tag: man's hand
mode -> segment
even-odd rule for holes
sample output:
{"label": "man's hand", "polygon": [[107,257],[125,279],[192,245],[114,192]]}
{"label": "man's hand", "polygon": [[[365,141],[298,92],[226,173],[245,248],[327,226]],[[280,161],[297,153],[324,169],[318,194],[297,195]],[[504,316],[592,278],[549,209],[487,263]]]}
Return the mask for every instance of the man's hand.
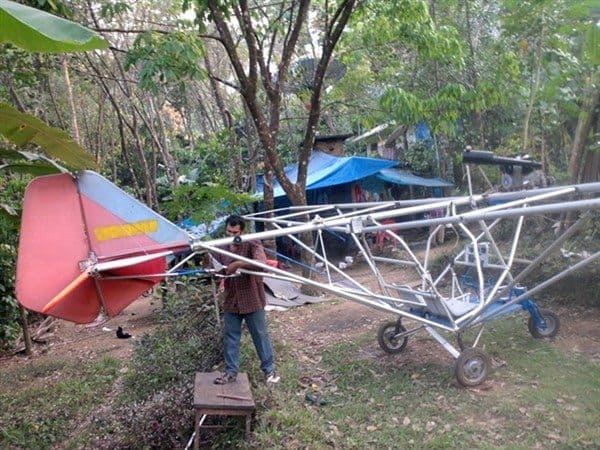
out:
{"label": "man's hand", "polygon": [[232,275],[237,272],[237,270],[243,266],[242,262],[240,261],[234,261],[227,266],[226,271],[226,275]]}

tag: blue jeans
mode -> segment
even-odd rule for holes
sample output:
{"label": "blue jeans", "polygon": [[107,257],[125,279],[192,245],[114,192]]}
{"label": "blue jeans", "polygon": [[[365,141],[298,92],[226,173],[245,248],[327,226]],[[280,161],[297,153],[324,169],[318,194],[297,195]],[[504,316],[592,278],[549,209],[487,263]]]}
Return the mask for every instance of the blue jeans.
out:
{"label": "blue jeans", "polygon": [[264,310],[259,310],[252,313],[244,314],[239,314],[227,312],[224,313],[224,349],[225,371],[230,374],[237,374],[239,370],[239,357],[242,321],[245,321],[248,328],[261,363],[260,368],[266,375],[274,370],[274,356],[267,328],[266,315]]}

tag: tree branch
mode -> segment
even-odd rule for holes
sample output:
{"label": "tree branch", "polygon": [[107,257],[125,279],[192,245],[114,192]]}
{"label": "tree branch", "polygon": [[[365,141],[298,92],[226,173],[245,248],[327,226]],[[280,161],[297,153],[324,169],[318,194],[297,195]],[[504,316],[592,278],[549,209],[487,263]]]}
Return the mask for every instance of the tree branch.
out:
{"label": "tree branch", "polygon": [[[313,89],[310,102],[311,108],[302,146],[300,150],[299,161],[307,161],[311,151],[316,133],[317,124],[320,116],[320,105],[325,74],[334,49],[337,44],[355,6],[356,0],[344,0],[339,6],[333,16],[331,21],[327,24],[327,28],[322,46],[322,55],[316,68],[312,85]],[[299,165],[297,184],[305,186],[307,174],[307,165]]]}

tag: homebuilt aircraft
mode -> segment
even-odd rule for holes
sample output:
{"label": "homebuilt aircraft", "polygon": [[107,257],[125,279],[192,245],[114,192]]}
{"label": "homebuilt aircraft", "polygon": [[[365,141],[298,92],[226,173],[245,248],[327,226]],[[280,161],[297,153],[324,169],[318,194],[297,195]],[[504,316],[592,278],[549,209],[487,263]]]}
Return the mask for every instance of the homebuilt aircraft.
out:
{"label": "homebuilt aircraft", "polygon": [[[555,337],[561,320],[554,312],[539,308],[533,297],[549,285],[597,260],[600,252],[588,249],[580,255],[571,254],[566,268],[528,288],[521,283],[591,219],[600,207],[600,183],[526,189],[525,177],[540,165],[528,159],[497,157],[490,152],[470,151],[463,153],[469,184],[469,196],[295,207],[246,215],[247,219],[265,225],[265,231],[212,240],[195,238],[141,203],[98,174],[90,171],[39,177],[30,182],[25,194],[18,256],[16,290],[18,301],[28,309],[78,323],[91,323],[101,311],[113,317],[165,277],[187,275],[191,271],[182,269],[187,261],[206,252],[225,254],[252,264],[253,268],[240,271],[298,283],[390,313],[395,319],[383,324],[378,332],[378,343],[386,353],[403,352],[410,336],[424,329],[455,359],[455,376],[462,386],[476,386],[486,380],[492,367],[487,353],[478,346],[487,323],[503,316],[521,311],[529,314],[528,329],[534,338]],[[314,257],[315,264],[302,271],[263,264],[228,252],[227,245],[234,242],[269,239],[285,236]],[[526,218],[563,213],[577,211],[578,219],[531,261],[519,257],[517,251]],[[362,258],[373,278],[368,282],[358,278],[327,254],[324,239],[328,233],[352,242],[357,258]],[[470,164],[492,164],[501,167],[505,191],[478,196],[471,191]],[[434,255],[434,242],[441,228],[455,235],[458,249],[442,268]],[[392,255],[383,256],[373,251],[372,236],[379,234],[397,249]],[[426,242],[416,243],[405,237],[409,230],[426,228],[430,231]],[[407,269],[417,274],[418,285],[405,283]],[[299,237],[306,232],[313,233],[314,247],[310,247]],[[196,270],[206,276],[220,276],[219,268]],[[175,265],[168,266],[169,258],[183,254]]]}

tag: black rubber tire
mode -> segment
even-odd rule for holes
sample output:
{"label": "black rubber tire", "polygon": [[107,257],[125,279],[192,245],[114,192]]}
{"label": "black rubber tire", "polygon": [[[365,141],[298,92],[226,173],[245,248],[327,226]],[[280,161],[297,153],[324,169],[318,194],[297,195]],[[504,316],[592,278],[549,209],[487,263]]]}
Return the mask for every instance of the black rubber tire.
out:
{"label": "black rubber tire", "polygon": [[556,336],[560,327],[560,319],[556,314],[549,310],[540,310],[540,313],[546,323],[546,329],[537,328],[535,325],[534,320],[532,316],[529,317],[528,324],[528,328],[530,333],[533,337],[537,339],[552,338]]}
{"label": "black rubber tire", "polygon": [[406,328],[399,321],[391,321],[384,324],[379,328],[377,336],[379,345],[386,353],[393,354],[401,353],[405,349],[408,342],[408,337],[404,337],[399,339],[394,337],[398,334],[406,332]]}
{"label": "black rubber tire", "polygon": [[486,353],[482,350],[470,346],[460,353],[456,361],[455,370],[455,374],[458,381],[463,387],[474,387],[484,382],[489,375],[491,368],[490,360]]}

